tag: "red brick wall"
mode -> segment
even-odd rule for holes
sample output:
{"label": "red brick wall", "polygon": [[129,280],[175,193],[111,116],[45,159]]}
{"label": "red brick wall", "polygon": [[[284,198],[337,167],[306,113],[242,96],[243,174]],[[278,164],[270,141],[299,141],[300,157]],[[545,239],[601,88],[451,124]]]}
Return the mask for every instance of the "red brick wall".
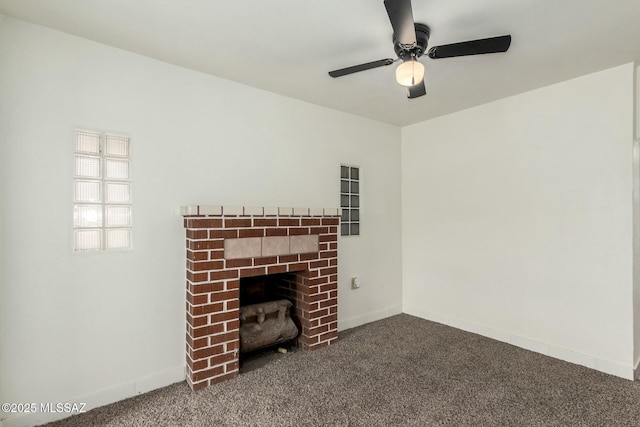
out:
{"label": "red brick wall", "polygon": [[[336,215],[308,216],[298,215],[276,216],[252,215],[184,215],[184,225],[186,232],[186,315],[187,325],[186,342],[187,380],[192,389],[196,390],[237,376],[239,367],[239,294],[240,278],[279,273],[296,272],[296,295],[295,308],[302,330],[298,340],[303,349],[314,350],[331,344],[337,337],[337,235],[340,218]],[[231,238],[303,235],[318,234],[319,252],[254,258],[224,259],[224,240]]]}

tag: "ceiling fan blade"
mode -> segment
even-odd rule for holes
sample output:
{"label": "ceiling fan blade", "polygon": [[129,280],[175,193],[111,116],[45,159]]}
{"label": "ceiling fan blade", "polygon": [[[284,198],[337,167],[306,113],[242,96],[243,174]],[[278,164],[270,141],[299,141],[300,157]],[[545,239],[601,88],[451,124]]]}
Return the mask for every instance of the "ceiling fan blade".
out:
{"label": "ceiling fan blade", "polygon": [[422,96],[426,94],[426,89],[425,84],[423,79],[421,82],[413,86],[408,87],[408,93],[407,97],[410,99],[416,98]]}
{"label": "ceiling fan blade", "polygon": [[510,46],[511,40],[511,35],[500,36],[488,38],[431,47],[428,52],[428,56],[433,59],[483,54],[506,52]]}
{"label": "ceiling fan blade", "polygon": [[385,0],[384,2],[394,33],[394,40],[404,46],[408,46],[409,49],[416,45],[416,38],[414,22],[412,11],[411,0]]}
{"label": "ceiling fan blade", "polygon": [[388,58],[358,65],[336,70],[328,72],[330,76],[334,78],[367,70],[383,66],[391,65],[396,60]]}

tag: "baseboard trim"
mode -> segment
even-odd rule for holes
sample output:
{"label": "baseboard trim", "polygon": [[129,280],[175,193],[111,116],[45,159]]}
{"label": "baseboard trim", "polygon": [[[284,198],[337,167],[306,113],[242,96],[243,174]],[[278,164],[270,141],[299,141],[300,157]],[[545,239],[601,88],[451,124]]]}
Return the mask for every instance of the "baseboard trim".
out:
{"label": "baseboard trim", "polygon": [[396,305],[380,310],[357,316],[345,319],[338,319],[338,330],[340,331],[363,325],[371,322],[379,320],[396,315],[402,313],[402,305]]}
{"label": "baseboard trim", "polygon": [[[179,382],[185,381],[185,367],[181,366],[163,372],[140,378],[136,380],[104,389],[78,397],[66,400],[59,403],[70,403],[85,404],[84,409],[85,412],[95,408],[109,404]],[[46,423],[62,419],[74,415],[67,413],[38,413],[19,414],[12,415],[14,414],[1,414],[5,416],[9,415],[5,420],[0,419],[0,427],[29,427]]]}
{"label": "baseboard trim", "polygon": [[638,369],[638,364],[635,368],[615,362],[587,355],[550,344],[534,340],[529,338],[516,335],[442,314],[432,312],[407,305],[403,305],[402,309],[404,313],[469,332],[474,333],[538,353],[586,367],[629,380],[633,380]]}

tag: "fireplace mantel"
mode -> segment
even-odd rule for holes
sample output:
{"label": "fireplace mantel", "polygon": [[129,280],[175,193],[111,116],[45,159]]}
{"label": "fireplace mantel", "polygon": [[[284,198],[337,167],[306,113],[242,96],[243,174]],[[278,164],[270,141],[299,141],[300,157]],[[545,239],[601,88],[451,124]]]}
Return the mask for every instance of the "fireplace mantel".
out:
{"label": "fireplace mantel", "polygon": [[329,345],[337,339],[337,289],[339,208],[246,207],[242,206],[192,205],[181,207],[186,235],[187,382],[194,391],[237,376],[239,371],[239,292],[240,278],[283,273],[296,273],[295,313],[302,328],[298,341],[304,350],[314,350]]}

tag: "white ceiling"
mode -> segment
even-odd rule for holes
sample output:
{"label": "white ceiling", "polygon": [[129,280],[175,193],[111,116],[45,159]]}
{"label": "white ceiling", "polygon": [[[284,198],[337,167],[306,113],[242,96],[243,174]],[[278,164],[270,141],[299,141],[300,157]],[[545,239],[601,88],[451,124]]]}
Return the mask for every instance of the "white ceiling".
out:
{"label": "white ceiling", "polygon": [[305,101],[377,120],[403,126],[564,80],[640,59],[640,0],[413,0],[414,20],[431,26],[430,46],[507,34],[512,34],[511,48],[507,53],[435,60],[425,57],[427,95],[413,100],[406,99],[406,90],[395,83],[393,65],[334,79],[326,74],[330,70],[395,56],[391,40],[392,30],[382,0],[65,0],[0,0],[0,13],[185,67]]}

